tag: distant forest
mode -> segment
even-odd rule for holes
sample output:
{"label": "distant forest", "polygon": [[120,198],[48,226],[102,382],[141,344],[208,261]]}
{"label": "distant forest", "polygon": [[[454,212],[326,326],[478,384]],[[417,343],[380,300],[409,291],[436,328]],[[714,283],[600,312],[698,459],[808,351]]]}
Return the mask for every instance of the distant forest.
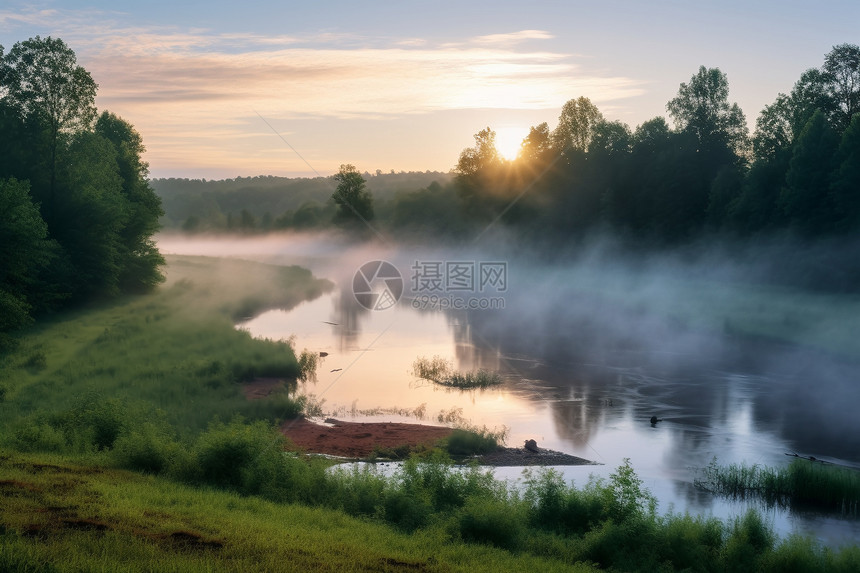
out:
{"label": "distant forest", "polygon": [[[565,103],[554,131],[545,122],[531,128],[515,161],[502,159],[495,147],[495,133],[489,127],[475,135],[475,146],[464,150],[451,173],[362,174],[372,206],[369,215],[377,229],[398,238],[471,239],[492,224],[513,230],[519,239],[538,245],[560,244],[600,229],[637,243],[673,245],[718,233],[737,237],[781,233],[807,239],[857,234],[860,222],[860,47],[843,43],[825,55],[821,67],[804,71],[789,94],[781,94],[757,116],[755,131],[750,135],[743,110],[730,100],[728,77],[719,69],[701,67],[665,106],[673,124],[658,116],[632,129],[622,122],[608,120],[586,96]],[[345,222],[334,202],[339,192],[335,178],[314,179],[246,178],[224,181],[152,180],[166,208],[166,225],[191,232],[212,231],[256,232],[280,229],[327,229]]]}

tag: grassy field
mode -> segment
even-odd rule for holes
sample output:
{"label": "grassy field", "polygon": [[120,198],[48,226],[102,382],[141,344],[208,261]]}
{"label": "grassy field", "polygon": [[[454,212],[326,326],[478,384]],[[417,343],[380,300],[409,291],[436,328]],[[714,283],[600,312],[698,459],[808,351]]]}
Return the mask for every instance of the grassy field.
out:
{"label": "grassy field", "polygon": [[[47,320],[22,336],[17,349],[2,356],[0,381],[0,571],[247,571],[251,570],[402,571],[584,571],[595,570],[642,571],[860,571],[860,547],[829,551],[804,538],[777,539],[755,511],[731,522],[685,515],[657,515],[652,498],[627,462],[606,480],[573,486],[549,469],[526,474],[520,490],[475,467],[457,470],[439,448],[409,458],[391,478],[371,470],[332,470],[331,463],[291,452],[276,422],[298,414],[306,404],[285,389],[272,399],[249,401],[242,395],[241,382],[258,377],[293,379],[301,374],[300,360],[289,343],[255,340],[233,326],[235,320],[264,309],[294,305],[331,287],[303,270],[231,260],[170,257],[167,283],[153,295],[126,299]],[[489,447],[492,434],[486,432],[451,436],[457,448]]]}
{"label": "grassy field", "polygon": [[267,308],[288,308],[332,288],[329,283],[313,278],[309,271],[295,267],[277,267],[241,261],[169,256],[168,281],[153,295],[126,298],[104,306],[91,308],[45,320],[40,326],[23,336],[16,351],[0,358],[0,427],[4,440],[26,449],[26,442],[56,439],[50,428],[64,426],[56,417],[75,409],[74,417],[99,418],[104,424],[126,426],[141,420],[163,419],[183,435],[198,433],[216,416],[226,420],[239,413],[251,418],[275,419],[296,416],[302,405],[285,393],[273,400],[249,402],[242,395],[240,382],[259,377],[273,377],[294,380],[300,373],[296,355],[288,342],[255,340],[233,327],[233,320]]}
{"label": "grassy field", "polygon": [[5,571],[399,571],[592,571],[588,565],[569,566],[559,561],[528,554],[515,554],[495,548],[453,543],[442,530],[427,530],[409,534],[332,509],[281,504],[207,488],[195,488],[125,471],[76,466],[53,456],[0,455],[0,490],[3,510],[0,519],[0,570]]}

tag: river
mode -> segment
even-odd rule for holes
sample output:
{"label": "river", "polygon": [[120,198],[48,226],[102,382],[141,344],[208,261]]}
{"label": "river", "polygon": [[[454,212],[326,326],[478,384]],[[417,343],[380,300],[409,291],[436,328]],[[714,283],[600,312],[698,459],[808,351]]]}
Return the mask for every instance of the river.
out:
{"label": "river", "polygon": [[[785,465],[793,452],[853,467],[860,465],[860,390],[852,344],[858,300],[790,291],[738,280],[742,272],[724,260],[612,262],[590,257],[562,265],[500,256],[499,250],[449,252],[439,249],[408,250],[382,246],[360,247],[312,237],[279,237],[256,240],[166,238],[158,243],[165,253],[235,256],[281,264],[300,264],[339,285],[333,292],[288,310],[271,310],[238,325],[256,336],[276,339],[293,337],[296,348],[325,353],[314,380],[301,389],[322,401],[324,411],[349,419],[439,423],[440,419],[507,430],[507,444],[515,447],[532,438],[544,447],[590,459],[604,465],[556,468],[568,479],[583,485],[591,474],[606,477],[627,457],[659,503],[659,510],[735,517],[757,502],[727,501],[694,487],[697,470],[710,462]],[[860,539],[860,521],[827,514],[759,507],[780,535],[805,533],[832,547]],[[449,361],[459,371],[486,369],[502,374],[503,384],[486,390],[461,391],[440,388],[413,375],[413,361],[437,356]],[[497,468],[496,477],[518,479],[523,468]],[[363,296],[362,292],[386,292],[392,299]],[[355,278],[360,268],[370,283]]]}

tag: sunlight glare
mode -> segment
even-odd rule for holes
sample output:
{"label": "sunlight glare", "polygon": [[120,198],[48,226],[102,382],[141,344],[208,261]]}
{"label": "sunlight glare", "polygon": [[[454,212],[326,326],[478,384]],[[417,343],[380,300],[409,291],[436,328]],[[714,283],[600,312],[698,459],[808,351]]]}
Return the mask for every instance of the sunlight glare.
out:
{"label": "sunlight glare", "polygon": [[520,151],[523,139],[528,135],[528,129],[517,127],[503,127],[496,130],[496,137],[495,142],[497,150],[502,157],[508,161],[512,161],[516,159]]}

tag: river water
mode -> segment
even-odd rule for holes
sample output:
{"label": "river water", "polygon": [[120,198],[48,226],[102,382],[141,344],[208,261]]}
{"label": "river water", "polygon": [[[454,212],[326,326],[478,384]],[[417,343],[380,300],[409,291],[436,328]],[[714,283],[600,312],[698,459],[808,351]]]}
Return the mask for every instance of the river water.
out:
{"label": "river water", "polygon": [[[325,353],[314,380],[301,389],[322,401],[324,411],[346,419],[432,423],[457,420],[492,429],[506,428],[509,447],[534,438],[540,446],[590,459],[604,465],[556,468],[568,479],[583,485],[591,474],[605,477],[627,458],[659,502],[659,511],[691,512],[731,519],[757,502],[727,501],[694,487],[697,470],[710,462],[785,465],[792,452],[855,467],[860,463],[860,427],[857,364],[850,351],[858,301],[760,288],[735,280],[737,269],[720,268],[713,259],[690,266],[664,261],[623,267],[592,260],[570,265],[537,264],[527,259],[509,259],[484,252],[405,251],[388,247],[360,248],[312,238],[286,237],[244,241],[161,239],[162,252],[242,257],[281,264],[300,264],[337,283],[331,293],[288,310],[271,310],[238,325],[256,336],[278,339],[294,337],[296,349]],[[833,547],[860,539],[860,520],[759,506],[779,534],[802,533]],[[417,357],[446,359],[459,371],[486,369],[502,374],[503,384],[486,390],[463,391],[440,388],[412,374]],[[380,310],[368,309],[355,273],[374,260],[389,261],[402,278],[402,295],[389,275],[374,278],[370,291],[393,294],[397,301],[370,299]],[[773,333],[773,327],[792,331],[778,338],[749,335],[756,328]],[[497,468],[496,477],[518,479],[523,468]],[[481,289],[481,262],[489,272]],[[461,304],[475,309],[438,308]],[[475,284],[467,283],[470,268]]]}

